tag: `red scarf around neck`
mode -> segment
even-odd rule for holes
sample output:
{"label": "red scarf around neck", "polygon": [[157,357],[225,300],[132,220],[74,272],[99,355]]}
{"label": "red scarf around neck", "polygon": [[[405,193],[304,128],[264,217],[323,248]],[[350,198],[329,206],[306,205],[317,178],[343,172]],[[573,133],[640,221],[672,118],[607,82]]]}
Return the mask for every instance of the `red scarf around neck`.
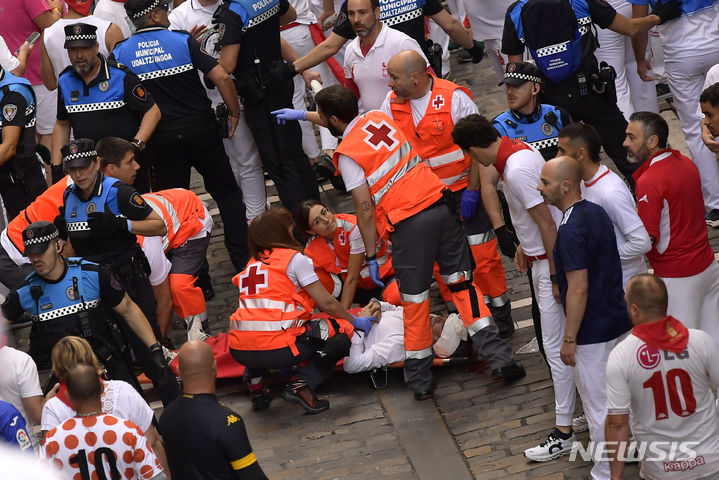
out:
{"label": "red scarf around neck", "polygon": [[635,326],[632,331],[633,334],[642,340],[648,345],[655,348],[676,353],[681,353],[687,346],[689,338],[689,333],[687,328],[678,320],[671,316],[668,316],[660,320]]}

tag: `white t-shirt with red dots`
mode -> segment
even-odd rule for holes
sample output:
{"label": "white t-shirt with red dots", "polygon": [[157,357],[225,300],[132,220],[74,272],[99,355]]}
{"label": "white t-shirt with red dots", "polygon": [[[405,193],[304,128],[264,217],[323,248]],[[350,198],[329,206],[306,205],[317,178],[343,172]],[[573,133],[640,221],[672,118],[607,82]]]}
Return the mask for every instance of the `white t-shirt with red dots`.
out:
{"label": "white t-shirt with red dots", "polygon": [[141,430],[131,422],[106,413],[94,416],[69,418],[57,427],[49,431],[41,445],[40,456],[45,458],[69,479],[78,480],[89,480],[99,478],[150,479],[162,473],[162,468]]}

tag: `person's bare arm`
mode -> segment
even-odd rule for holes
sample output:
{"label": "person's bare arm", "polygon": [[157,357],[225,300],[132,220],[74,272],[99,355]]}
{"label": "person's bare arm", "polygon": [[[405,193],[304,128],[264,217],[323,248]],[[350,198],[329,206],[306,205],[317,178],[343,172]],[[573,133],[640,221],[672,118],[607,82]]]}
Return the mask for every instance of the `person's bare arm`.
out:
{"label": "person's bare arm", "polygon": [[0,143],[0,165],[3,165],[14,157],[16,154],[23,128],[19,126],[7,126],[2,129],[2,143]]}
{"label": "person's bare arm", "polygon": [[62,18],[58,11],[53,9],[54,10],[48,10],[39,15],[32,19],[39,29],[44,30]]}
{"label": "person's bare arm", "polygon": [[640,33],[644,33],[653,27],[660,24],[661,18],[655,14],[646,15],[639,18],[628,18],[618,13],[617,12],[614,19],[608,28],[613,31],[631,37]]}
{"label": "person's bare arm", "polygon": [[228,138],[232,138],[238,123],[241,110],[236,88],[228,72],[232,70],[226,70],[222,64],[217,64],[207,75],[208,79],[212,81],[216,85],[219,92],[230,113],[228,118],[231,124],[228,136]]}
{"label": "person's bare arm", "polygon": [[332,32],[327,39],[322,42],[305,55],[293,62],[297,72],[302,72],[315,66],[325,61],[338,52],[343,45],[347,42],[347,39],[333,32]]}
{"label": "person's bare arm", "polygon": [[121,41],[125,39],[121,29],[115,24],[111,24],[108,28],[105,35],[105,42],[108,52],[112,52],[116,44]]}
{"label": "person's bare arm", "polygon": [[369,191],[369,187],[365,184],[352,190],[351,192],[356,213],[358,226],[360,230],[365,248],[366,256],[371,257],[376,254],[376,223],[374,213],[374,207],[372,198]]}
{"label": "person's bare arm", "polygon": [[279,17],[280,26],[283,26],[292,22],[296,20],[297,19],[297,15],[295,9],[290,5],[288,9],[284,14]]}
{"label": "person's bare arm", "polygon": [[621,480],[623,475],[624,467],[625,462],[619,458],[627,458],[625,449],[628,443],[629,437],[629,425],[628,414],[608,414],[606,418],[605,427],[605,439],[609,445],[616,445],[618,449],[608,448],[608,456],[610,460],[610,478],[613,480]]}
{"label": "person's bare arm", "polygon": [[325,20],[330,16],[334,14],[334,4],[333,0],[322,0],[322,10],[318,18],[319,25],[322,27]]}
{"label": "person's bare arm", "polygon": [[120,304],[114,307],[115,311],[122,316],[133,331],[148,348],[157,342],[151,327],[146,317],[137,305],[130,298],[126,293]]}
{"label": "person's bare arm", "polygon": [[53,130],[52,137],[51,162],[52,165],[62,165],[62,161],[61,148],[70,140],[71,123],[69,119],[63,120],[56,120]]}
{"label": "person's bare arm", "polygon": [[560,352],[561,361],[569,366],[575,366],[576,340],[577,333],[581,325],[586,309],[586,305],[588,293],[588,278],[587,269],[583,269],[566,272],[567,282],[566,305],[565,309],[566,319],[564,338]]}
{"label": "person's bare arm", "polygon": [[341,318],[350,322],[353,320],[353,316],[328,292],[319,280],[309,285],[303,287],[306,293],[311,296],[321,311],[330,315],[335,318]]}
{"label": "person's bare arm", "polygon": [[167,234],[167,226],[159,215],[153,210],[144,220],[131,220],[131,233],[138,235],[149,236],[159,236]]}
{"label": "person's bare arm", "polygon": [[532,219],[537,225],[539,229],[545,251],[549,261],[550,270],[550,274],[556,274],[553,256],[553,250],[557,234],[557,228],[553,218],[552,217],[549,208],[546,204],[543,203],[531,208],[528,211]]}
{"label": "person's bare arm", "polygon": [[[651,65],[646,56],[648,41],[648,32],[643,32],[632,36],[631,41],[633,53],[637,64],[637,70],[638,74],[643,81],[653,81],[652,77],[648,75],[647,70],[651,69]],[[649,5],[632,5],[632,18],[638,18],[647,17],[649,10]]]}
{"label": "person's bare arm", "polygon": [[145,436],[148,443],[160,462],[168,479],[170,478],[170,470],[163,444],[161,439],[154,425],[151,425],[144,433]]}
{"label": "person's bare arm", "polygon": [[25,72],[27,65],[28,58],[30,54],[34,48],[35,44],[31,45],[26,41],[21,45],[18,55],[15,57],[18,59],[19,63],[17,67],[11,71],[12,74],[18,76],[23,76]]}
{"label": "person's bare arm", "polygon": [[497,191],[497,186],[499,179],[499,174],[494,166],[487,167],[477,164],[480,181],[480,192],[483,205],[492,224],[493,229],[497,229],[505,224],[501,211],[501,205]]}
{"label": "person's bare arm", "polygon": [[520,62],[524,59],[523,58],[522,54],[514,54],[510,55],[507,55],[509,63],[510,62]]}
{"label": "person's bare arm", "polygon": [[47,89],[51,91],[57,89],[57,79],[55,75],[54,68],[47,52],[44,42],[44,37],[40,42],[41,64],[41,75],[42,81],[44,85]]}
{"label": "person's bare arm", "polygon": [[218,60],[219,64],[224,68],[226,72],[234,72],[237,64],[237,61],[241,45],[239,44],[234,44],[232,45],[226,45],[221,47],[220,56]]}
{"label": "person's bare arm", "polygon": [[363,254],[350,254],[349,256],[346,277],[343,285],[340,302],[345,309],[349,309],[353,301],[357,288],[362,267],[364,263],[365,255]]}
{"label": "person's bare arm", "polygon": [[153,291],[156,302],[156,311],[157,321],[164,339],[169,328],[171,320],[173,305],[169,281],[169,276],[159,284],[153,287]]}
{"label": "person's bare arm", "polygon": [[145,113],[142,118],[141,123],[137,132],[135,138],[144,142],[148,142],[151,137],[161,118],[161,112],[157,104],[155,104],[149,109]]}
{"label": "person's bare arm", "polygon": [[466,49],[471,49],[473,46],[473,38],[471,30],[465,28],[456,18],[449,14],[446,10],[443,9],[431,17],[450,37],[452,39]]}
{"label": "person's bare arm", "polygon": [[[298,59],[299,57],[294,48],[287,42],[283,39],[281,39],[281,55],[283,59],[288,63],[292,63]],[[308,87],[312,80],[316,80],[322,83],[321,76],[317,72],[310,70],[306,70],[300,73]]]}
{"label": "person's bare arm", "polygon": [[30,420],[36,425],[40,425],[41,423],[42,409],[45,402],[45,398],[41,395],[37,395],[31,397],[21,398],[22,404]]}

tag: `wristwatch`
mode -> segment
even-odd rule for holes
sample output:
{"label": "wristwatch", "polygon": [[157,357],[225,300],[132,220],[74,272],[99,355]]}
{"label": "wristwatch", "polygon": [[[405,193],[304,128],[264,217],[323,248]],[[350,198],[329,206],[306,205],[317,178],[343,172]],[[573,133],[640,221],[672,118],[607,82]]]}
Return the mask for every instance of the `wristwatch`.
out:
{"label": "wristwatch", "polygon": [[143,152],[146,147],[146,143],[140,139],[134,138],[131,143],[136,147],[139,152]]}

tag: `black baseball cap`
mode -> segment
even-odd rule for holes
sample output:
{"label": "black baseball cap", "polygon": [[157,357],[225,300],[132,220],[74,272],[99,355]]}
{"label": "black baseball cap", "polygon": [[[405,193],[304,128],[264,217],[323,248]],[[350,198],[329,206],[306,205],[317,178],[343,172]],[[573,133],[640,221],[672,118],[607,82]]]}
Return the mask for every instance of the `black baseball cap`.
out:
{"label": "black baseball cap", "polygon": [[171,0],[126,0],[124,7],[128,16],[132,20],[136,20],[151,12],[158,7],[169,4]]}
{"label": "black baseball cap", "polygon": [[54,224],[48,221],[37,221],[29,225],[23,230],[22,235],[24,247],[24,257],[33,254],[41,254],[46,251],[51,241],[59,236],[58,231]]}
{"label": "black baseball cap", "polygon": [[97,42],[96,26],[84,23],[76,23],[68,25],[64,26],[65,37],[64,48],[67,49],[73,47],[93,47]]}
{"label": "black baseball cap", "polygon": [[66,170],[73,167],[84,167],[88,166],[96,159],[98,155],[95,149],[95,142],[90,139],[76,139],[70,141],[61,148],[61,152],[63,160],[63,168]]}
{"label": "black baseball cap", "polygon": [[528,81],[539,83],[543,83],[541,72],[539,68],[532,63],[526,62],[511,62],[507,64],[503,80],[499,85],[507,84],[509,85],[518,86],[523,84]]}

